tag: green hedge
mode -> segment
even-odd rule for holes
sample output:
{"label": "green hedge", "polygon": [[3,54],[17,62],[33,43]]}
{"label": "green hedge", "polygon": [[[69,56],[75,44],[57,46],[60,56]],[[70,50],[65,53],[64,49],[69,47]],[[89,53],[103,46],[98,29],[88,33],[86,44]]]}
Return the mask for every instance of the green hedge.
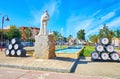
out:
{"label": "green hedge", "polygon": [[80,56],[90,57],[92,52],[95,50],[94,47],[95,46],[85,46],[84,50],[82,50]]}

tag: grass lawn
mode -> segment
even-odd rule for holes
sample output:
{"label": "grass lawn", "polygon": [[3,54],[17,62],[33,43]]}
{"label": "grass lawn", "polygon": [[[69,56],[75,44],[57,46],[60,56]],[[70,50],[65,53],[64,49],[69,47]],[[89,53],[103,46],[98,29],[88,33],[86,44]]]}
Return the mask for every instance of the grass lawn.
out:
{"label": "grass lawn", "polygon": [[116,48],[114,49],[116,50],[120,50],[120,47]]}
{"label": "grass lawn", "polygon": [[92,52],[95,50],[94,46],[85,46],[84,50],[82,51],[81,52],[80,56],[90,57]]}

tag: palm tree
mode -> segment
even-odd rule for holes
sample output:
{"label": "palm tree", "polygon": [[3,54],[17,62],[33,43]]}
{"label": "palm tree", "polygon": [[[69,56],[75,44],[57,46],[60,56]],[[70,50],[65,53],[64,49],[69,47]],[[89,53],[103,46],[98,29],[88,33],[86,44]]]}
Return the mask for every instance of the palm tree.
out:
{"label": "palm tree", "polygon": [[98,43],[98,35],[90,35],[89,40],[90,38],[90,42],[91,40],[94,44],[97,43]]}
{"label": "palm tree", "polygon": [[106,37],[110,40],[110,44],[112,41],[113,36],[114,38],[114,32],[113,31],[108,29],[108,25],[107,27],[105,23],[103,29],[100,29],[99,35],[98,36],[99,38]]}
{"label": "palm tree", "polygon": [[58,41],[61,36],[62,38],[62,36],[59,32],[55,31],[53,31],[53,35],[55,36],[55,40]]}
{"label": "palm tree", "polygon": [[77,34],[77,38],[80,40],[84,40],[85,42],[85,31],[86,30],[82,29],[78,31]]}

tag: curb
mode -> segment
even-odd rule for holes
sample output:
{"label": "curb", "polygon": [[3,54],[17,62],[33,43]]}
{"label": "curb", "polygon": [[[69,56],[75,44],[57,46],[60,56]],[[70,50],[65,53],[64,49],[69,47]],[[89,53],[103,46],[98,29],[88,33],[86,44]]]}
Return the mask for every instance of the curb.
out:
{"label": "curb", "polygon": [[70,73],[70,70],[68,69],[60,69],[48,68],[37,67],[33,67],[23,66],[12,65],[2,64],[0,62],[0,67],[4,67],[13,68],[23,69],[32,70],[39,70],[48,71],[57,72],[66,73]]}

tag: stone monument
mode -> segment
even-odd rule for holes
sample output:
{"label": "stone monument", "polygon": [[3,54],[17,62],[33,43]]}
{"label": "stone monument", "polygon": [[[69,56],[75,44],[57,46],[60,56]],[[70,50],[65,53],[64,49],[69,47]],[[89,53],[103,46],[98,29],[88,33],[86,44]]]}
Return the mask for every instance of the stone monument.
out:
{"label": "stone monument", "polygon": [[55,53],[55,43],[54,36],[52,35],[48,35],[47,32],[47,23],[49,19],[49,16],[47,11],[45,11],[41,17],[41,21],[40,19],[41,23],[41,26],[39,34],[36,36],[35,37],[35,48],[34,46],[35,51],[34,54],[35,58],[45,59],[54,58],[56,56]]}

